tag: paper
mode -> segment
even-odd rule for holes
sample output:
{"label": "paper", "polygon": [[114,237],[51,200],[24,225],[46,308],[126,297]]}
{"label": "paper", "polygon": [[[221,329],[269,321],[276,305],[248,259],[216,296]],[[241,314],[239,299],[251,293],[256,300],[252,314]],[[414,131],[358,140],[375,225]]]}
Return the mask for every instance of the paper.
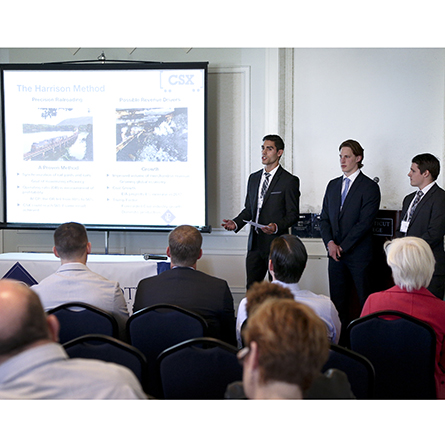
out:
{"label": "paper", "polygon": [[253,226],[257,228],[261,229],[265,227],[267,227],[267,225],[263,225],[252,221],[249,221],[243,220],[245,223]]}

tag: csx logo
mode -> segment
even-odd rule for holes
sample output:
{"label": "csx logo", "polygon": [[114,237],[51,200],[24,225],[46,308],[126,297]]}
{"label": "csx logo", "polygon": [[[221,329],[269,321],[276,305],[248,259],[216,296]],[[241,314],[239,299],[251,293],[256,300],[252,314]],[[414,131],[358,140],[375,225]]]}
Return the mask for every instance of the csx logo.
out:
{"label": "csx logo", "polygon": [[183,74],[177,75],[178,74],[174,74],[169,76],[168,81],[170,85],[194,85],[193,79],[194,75]]}

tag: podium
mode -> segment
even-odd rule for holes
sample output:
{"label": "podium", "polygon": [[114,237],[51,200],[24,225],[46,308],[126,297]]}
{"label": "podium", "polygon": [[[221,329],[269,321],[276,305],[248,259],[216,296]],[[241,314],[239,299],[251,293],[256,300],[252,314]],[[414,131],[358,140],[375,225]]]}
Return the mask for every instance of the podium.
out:
{"label": "podium", "polygon": [[386,261],[386,256],[384,250],[384,243],[388,240],[393,239],[400,224],[401,216],[401,210],[389,210],[381,209],[378,213],[373,226],[373,259],[371,265],[371,287],[372,293],[388,289],[394,285],[391,270]]}

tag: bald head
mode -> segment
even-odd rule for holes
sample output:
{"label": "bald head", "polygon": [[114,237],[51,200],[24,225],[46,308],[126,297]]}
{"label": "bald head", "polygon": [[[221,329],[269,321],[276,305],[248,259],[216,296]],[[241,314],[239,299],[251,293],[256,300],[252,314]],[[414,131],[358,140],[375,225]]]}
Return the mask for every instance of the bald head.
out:
{"label": "bald head", "polygon": [[0,279],[0,362],[30,347],[34,344],[54,340],[57,336],[57,322],[52,315],[49,324],[47,318],[39,298],[37,294],[24,284],[14,280],[6,279]]}

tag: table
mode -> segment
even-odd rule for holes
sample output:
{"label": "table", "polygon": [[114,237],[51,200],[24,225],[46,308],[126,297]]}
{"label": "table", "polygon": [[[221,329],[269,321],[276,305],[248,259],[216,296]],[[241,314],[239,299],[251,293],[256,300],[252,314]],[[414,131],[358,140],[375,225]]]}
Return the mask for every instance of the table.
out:
{"label": "table", "polygon": [[[87,261],[87,266],[93,271],[112,281],[118,281],[124,293],[124,295],[130,315],[132,314],[135,294],[138,283],[141,279],[158,274],[165,270],[170,268],[170,263],[167,261],[145,260],[142,255],[121,255],[89,254]],[[52,254],[46,253],[4,253],[0,255],[0,277],[17,279],[24,282],[29,285],[37,284],[43,279],[55,272],[60,267],[60,260]]]}

